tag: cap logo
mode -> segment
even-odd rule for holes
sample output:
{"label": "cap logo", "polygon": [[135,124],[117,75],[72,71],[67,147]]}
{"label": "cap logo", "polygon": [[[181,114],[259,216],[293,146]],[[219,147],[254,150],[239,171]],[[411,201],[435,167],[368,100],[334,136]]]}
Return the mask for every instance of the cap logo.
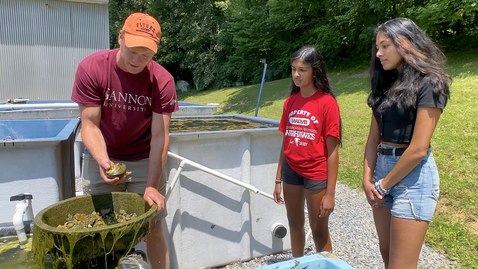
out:
{"label": "cap logo", "polygon": [[124,37],[125,46],[130,47],[145,47],[150,49],[156,53],[157,51],[157,45],[159,44],[161,35],[161,29],[159,24],[156,19],[155,19],[149,15],[142,13],[134,13],[129,15],[125,21],[123,28],[125,39]]}
{"label": "cap logo", "polygon": [[156,31],[156,28],[153,27],[153,25],[150,25],[146,23],[140,22],[139,21],[136,25],[137,27],[136,31],[145,33],[151,36],[153,36]]}

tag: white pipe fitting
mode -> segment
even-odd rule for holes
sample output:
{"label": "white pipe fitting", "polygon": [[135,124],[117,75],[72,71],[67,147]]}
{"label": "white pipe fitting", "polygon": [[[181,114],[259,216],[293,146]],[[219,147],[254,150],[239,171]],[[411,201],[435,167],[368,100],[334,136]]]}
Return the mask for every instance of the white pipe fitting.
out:
{"label": "white pipe fitting", "polygon": [[20,244],[25,244],[27,240],[27,236],[26,235],[23,221],[23,217],[26,212],[28,207],[28,203],[26,202],[20,202],[16,204],[16,209],[13,218],[13,224],[17,234]]}
{"label": "white pipe fitting", "polygon": [[32,200],[30,199],[26,199],[27,207],[25,214],[24,221],[29,221],[33,222],[34,220],[34,218],[32,206]]}
{"label": "white pipe fitting", "polygon": [[24,216],[26,221],[33,222],[34,218],[32,206],[32,202],[33,196],[28,193],[23,193],[10,197],[10,201],[18,201],[15,207],[15,212],[12,220],[14,228],[16,231],[20,244],[20,245],[24,245],[27,241],[27,236],[25,231]]}
{"label": "white pipe fitting", "polygon": [[287,229],[284,225],[280,224],[274,224],[272,230],[272,235],[277,238],[281,239],[285,237],[287,233]]}

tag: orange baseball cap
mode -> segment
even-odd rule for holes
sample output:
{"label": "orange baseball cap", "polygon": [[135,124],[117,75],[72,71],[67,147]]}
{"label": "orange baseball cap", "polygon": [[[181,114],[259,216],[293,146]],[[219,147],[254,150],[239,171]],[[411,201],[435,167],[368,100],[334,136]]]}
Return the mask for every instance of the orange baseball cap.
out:
{"label": "orange baseball cap", "polygon": [[161,29],[158,21],[151,16],[143,13],[133,13],[127,17],[127,18],[122,29],[124,32],[124,39],[126,47],[145,47],[150,49],[156,53],[157,51],[157,47],[160,42],[161,33]]}

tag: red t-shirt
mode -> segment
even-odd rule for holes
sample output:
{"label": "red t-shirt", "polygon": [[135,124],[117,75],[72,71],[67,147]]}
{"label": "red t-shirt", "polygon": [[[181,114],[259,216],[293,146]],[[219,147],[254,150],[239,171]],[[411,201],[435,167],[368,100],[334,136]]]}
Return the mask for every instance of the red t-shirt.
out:
{"label": "red t-shirt", "polygon": [[105,140],[109,157],[124,160],[141,160],[149,157],[151,134],[152,113],[171,113],[178,110],[177,97],[173,78],[170,73],[155,61],[151,61],[141,73],[133,74],[120,70],[115,59],[119,49],[97,52],[87,57],[79,64],[75,78],[71,100],[83,106],[101,106],[101,117],[100,128]]}
{"label": "red t-shirt", "polygon": [[338,104],[334,98],[327,94],[318,91],[309,97],[303,98],[299,92],[288,97],[284,104],[283,112],[280,124],[279,129],[284,135],[284,152],[288,163],[293,170],[304,177],[313,180],[327,180],[327,155],[326,138],[331,135],[340,139],[340,117]]}

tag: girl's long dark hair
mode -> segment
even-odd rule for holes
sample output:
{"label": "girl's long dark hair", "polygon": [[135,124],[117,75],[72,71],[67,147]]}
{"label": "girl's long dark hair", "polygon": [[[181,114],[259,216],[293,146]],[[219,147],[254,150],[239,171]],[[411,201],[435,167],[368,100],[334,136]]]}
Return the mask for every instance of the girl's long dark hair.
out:
{"label": "girl's long dark hair", "polygon": [[414,107],[416,103],[417,94],[424,85],[431,84],[435,94],[450,97],[449,85],[451,84],[451,78],[444,70],[442,66],[445,63],[446,57],[435,44],[412,20],[405,18],[397,18],[388,21],[378,26],[375,30],[375,38],[380,31],[394,43],[403,59],[402,71],[392,70],[384,70],[380,62],[380,59],[376,57],[377,52],[377,48],[374,44],[372,51],[372,57],[370,71],[371,91],[367,102],[370,107],[374,108],[379,104],[382,97],[387,96],[385,100],[387,106],[396,104],[400,107]]}
{"label": "girl's long dark hair", "polygon": [[[321,55],[317,49],[313,47],[302,47],[293,54],[291,58],[291,63],[297,59],[301,59],[307,64],[311,66],[313,70],[314,82],[315,87],[320,91],[326,94],[331,95],[335,100],[335,96],[330,85],[327,77],[325,68],[325,64]],[[296,86],[292,80],[292,85],[290,95],[300,92],[300,87]],[[339,135],[339,145],[342,146],[342,122],[340,118]]]}
{"label": "girl's long dark hair", "polygon": [[[330,87],[328,79],[326,75],[325,64],[321,55],[318,50],[313,47],[302,47],[293,54],[291,58],[291,64],[295,59],[300,59],[312,67],[313,71],[314,79],[314,84],[319,91],[323,92],[332,96],[335,98],[331,87]],[[300,88],[294,84],[293,80],[290,95],[292,95],[300,91]]]}

